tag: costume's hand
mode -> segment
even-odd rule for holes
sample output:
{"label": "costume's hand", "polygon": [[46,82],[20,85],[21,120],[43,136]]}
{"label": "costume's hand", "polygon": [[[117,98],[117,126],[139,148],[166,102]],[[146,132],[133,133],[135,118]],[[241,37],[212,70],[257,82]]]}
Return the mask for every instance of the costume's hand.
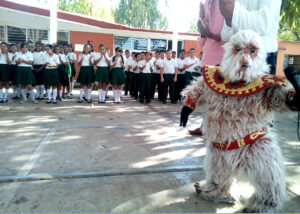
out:
{"label": "costume's hand", "polygon": [[180,126],[186,127],[189,115],[193,112],[193,109],[189,108],[191,107],[184,106],[182,109],[181,113],[180,122]]}

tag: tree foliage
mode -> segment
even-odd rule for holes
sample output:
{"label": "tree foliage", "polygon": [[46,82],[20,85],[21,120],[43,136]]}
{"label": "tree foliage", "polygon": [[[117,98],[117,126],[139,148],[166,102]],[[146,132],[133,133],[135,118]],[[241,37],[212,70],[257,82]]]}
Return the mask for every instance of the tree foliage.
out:
{"label": "tree foliage", "polygon": [[190,33],[198,33],[198,27],[196,23],[196,21],[192,22],[191,21],[190,27],[188,31]]}
{"label": "tree foliage", "polygon": [[279,39],[296,41],[294,40],[300,41],[300,0],[283,0],[282,3],[280,22]]}
{"label": "tree foliage", "polygon": [[168,28],[168,23],[167,18],[162,15],[158,8],[158,0],[120,0],[119,4],[117,8],[114,12],[115,21],[118,23],[125,24],[133,27],[147,29],[162,29],[164,30]]}
{"label": "tree foliage", "polygon": [[58,9],[68,12],[81,14],[91,16],[98,18],[102,18],[109,21],[113,21],[114,20],[112,8],[105,7],[102,5],[97,4],[98,1],[86,0],[58,0]]}

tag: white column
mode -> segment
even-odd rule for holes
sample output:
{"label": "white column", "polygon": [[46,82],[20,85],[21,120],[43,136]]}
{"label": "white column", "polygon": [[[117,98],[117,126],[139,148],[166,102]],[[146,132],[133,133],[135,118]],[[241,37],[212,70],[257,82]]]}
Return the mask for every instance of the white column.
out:
{"label": "white column", "polygon": [[50,2],[49,0],[50,12],[50,44],[57,43],[57,0],[51,0]]}
{"label": "white column", "polygon": [[172,51],[176,51],[177,53],[178,41],[178,21],[180,8],[177,7],[181,4],[178,3],[181,1],[177,0],[173,0],[173,4],[171,6],[172,13],[171,15],[173,23],[172,22],[173,28],[172,45]]}

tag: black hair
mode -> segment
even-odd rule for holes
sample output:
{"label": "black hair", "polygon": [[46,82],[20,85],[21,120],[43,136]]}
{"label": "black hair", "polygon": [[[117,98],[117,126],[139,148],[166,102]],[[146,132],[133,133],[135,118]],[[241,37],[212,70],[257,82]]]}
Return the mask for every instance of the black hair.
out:
{"label": "black hair", "polygon": [[176,51],[172,51],[172,55],[173,54],[175,53],[176,55]]}
{"label": "black hair", "polygon": [[28,43],[27,42],[23,42],[22,44],[21,42],[21,49],[25,48],[24,47],[25,45],[28,49]]}
{"label": "black hair", "polygon": [[[84,51],[85,47],[87,47],[89,45],[92,47],[90,43],[88,43],[84,45],[82,53],[84,54],[86,52]],[[90,50],[88,54],[92,53],[91,52]]]}
{"label": "black hair", "polygon": [[146,52],[142,51],[144,52],[139,53],[141,54],[145,54],[146,56]]}
{"label": "black hair", "polygon": [[[122,53],[122,49],[120,47],[118,47],[116,48],[115,49],[116,54],[118,52]],[[122,63],[124,64],[124,59],[121,53],[120,57],[121,56]],[[116,56],[114,56],[112,60],[112,62],[116,62],[115,61]]]}
{"label": "black hair", "polygon": [[99,48],[104,47],[107,51],[107,49],[106,45],[102,44],[101,45],[100,43]]}
{"label": "black hair", "polygon": [[5,44],[8,48],[8,44],[5,42],[0,42],[2,43],[0,45]]}
{"label": "black hair", "polygon": [[35,46],[38,45],[42,46],[42,43],[39,41],[38,40],[35,44]]}
{"label": "black hair", "polygon": [[195,48],[191,48],[190,51],[193,51],[191,50],[196,51],[196,49]]}
{"label": "black hair", "polygon": [[53,50],[56,54],[56,48],[60,48],[60,45],[55,45],[53,49]]}
{"label": "black hair", "polygon": [[186,53],[185,49],[183,49],[179,52],[182,53],[182,52]]}
{"label": "black hair", "polygon": [[67,44],[69,45],[67,46],[72,48],[72,52],[74,52],[73,45],[71,44]]}
{"label": "black hair", "polygon": [[129,53],[131,52],[128,50],[126,50],[125,53],[128,52],[126,53],[130,52]]}
{"label": "black hair", "polygon": [[17,44],[13,43],[9,45],[10,47],[17,46],[15,45]]}
{"label": "black hair", "polygon": [[165,52],[173,52],[171,51],[173,50],[169,49]]}
{"label": "black hair", "polygon": [[45,45],[50,48],[48,49],[51,49],[53,52],[53,45],[49,44]]}
{"label": "black hair", "polygon": [[135,53],[135,57],[137,58],[140,54],[141,53]]}

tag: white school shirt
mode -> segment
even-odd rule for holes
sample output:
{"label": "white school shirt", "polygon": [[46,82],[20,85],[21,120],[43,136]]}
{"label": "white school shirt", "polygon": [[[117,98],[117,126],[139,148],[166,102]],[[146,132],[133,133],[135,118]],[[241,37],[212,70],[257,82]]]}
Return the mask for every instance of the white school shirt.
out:
{"label": "white school shirt", "polygon": [[232,36],[236,33],[241,30],[245,30],[249,29],[254,31],[261,35],[263,40],[264,47],[267,53],[277,52],[278,48],[278,43],[277,38],[279,26],[279,22],[280,12],[282,0],[236,0],[235,2],[232,20],[232,27],[228,27],[225,20],[221,34],[222,41],[229,41]]}
{"label": "white school shirt", "polygon": [[[78,62],[81,61],[81,60],[83,56],[83,60],[81,66],[90,66],[89,60],[90,56],[93,56],[90,54],[81,54],[80,56],[79,54]],[[91,60],[93,63],[93,58]]]}
{"label": "white school shirt", "polygon": [[77,58],[76,54],[73,52],[69,52],[67,56],[69,59],[75,62],[76,62]]}
{"label": "white school shirt", "polygon": [[125,60],[125,71],[128,71],[128,68],[131,63],[132,59],[131,55],[130,57],[127,58],[125,57],[126,62]]}
{"label": "white school shirt", "polygon": [[[103,56],[101,60],[97,63],[97,67],[108,67],[109,65],[106,60],[104,56]],[[93,60],[94,58],[94,62],[95,61],[100,59],[102,55],[102,53],[95,53],[94,56]],[[106,58],[111,62],[111,58],[109,57],[108,53],[105,53]]]}
{"label": "white school shirt", "polygon": [[133,72],[136,74],[139,74],[140,73],[140,69],[138,67],[138,63],[135,59],[132,63],[132,67],[137,69]]}
{"label": "white school shirt", "polygon": [[122,58],[120,57],[117,58],[116,56],[115,61],[115,62],[113,62],[113,58],[111,61],[111,65],[114,65],[115,63],[116,61],[117,62],[115,68],[122,68],[121,64]]}
{"label": "white school shirt", "polygon": [[58,55],[54,54],[51,56],[50,57],[47,53],[44,59],[44,63],[42,64],[49,63],[46,67],[48,69],[54,69],[52,68],[47,67],[50,65],[54,66],[52,65],[59,65],[60,63]]}
{"label": "white school shirt", "polygon": [[[18,56],[17,60],[21,59],[27,61],[33,61],[33,57],[31,52],[27,51],[24,55],[21,51],[20,55],[19,53]],[[25,67],[32,67],[32,66],[31,64],[21,63],[19,64],[18,65],[18,66]]]}
{"label": "white school shirt", "polygon": [[34,52],[32,53],[33,59],[33,64],[36,65],[42,65],[44,61],[45,56],[46,56],[44,52],[42,51],[38,52]]}
{"label": "white school shirt", "polygon": [[175,74],[175,70],[178,66],[176,60],[174,60],[173,58],[169,60],[168,59],[164,59],[163,64],[163,74]]}
{"label": "white school shirt", "polygon": [[18,57],[18,52],[14,53],[9,53],[10,56],[9,56],[11,60],[11,65],[16,65],[16,61]]}
{"label": "white school shirt", "polygon": [[156,71],[156,72],[160,74],[160,68],[159,70],[157,69],[156,68],[157,65],[161,68],[165,67],[164,66],[164,59],[161,59],[161,58],[157,60],[156,63],[155,67]]}
{"label": "white school shirt", "polygon": [[[184,68],[185,63],[185,59],[178,58],[177,61],[178,69],[185,69]],[[181,75],[185,74],[186,71],[184,70],[181,72],[178,70],[178,74]]]}
{"label": "white school shirt", "polygon": [[146,67],[140,72],[143,73],[147,73],[147,74],[151,73],[151,68],[153,68],[153,62],[151,60],[146,64],[146,60],[142,60],[138,62],[138,67],[144,67],[146,65]]}
{"label": "white school shirt", "polygon": [[130,72],[133,72],[134,74],[134,70],[133,70],[136,66],[137,68],[137,64],[136,60],[131,60],[130,64],[131,66]]}
{"label": "white school shirt", "polygon": [[153,73],[158,74],[160,74],[160,70],[156,68],[157,62],[158,64],[160,59],[161,61],[160,57],[159,59],[154,58],[153,65]]}
{"label": "white school shirt", "polygon": [[196,65],[197,66],[200,66],[200,61],[199,59],[195,57],[192,59],[191,57],[187,57],[186,59],[185,57],[185,65],[190,65],[194,63],[195,63],[194,65],[186,69],[186,72],[197,72],[197,70],[195,70]]}
{"label": "white school shirt", "polygon": [[[6,58],[6,54],[4,54],[0,53],[0,64],[8,64]],[[12,59],[12,57],[10,53],[8,53],[8,56],[11,61]]]}
{"label": "white school shirt", "polygon": [[[64,63],[69,63],[69,60],[65,54],[59,54],[59,56]],[[61,63],[60,62],[60,64],[61,64]]]}

